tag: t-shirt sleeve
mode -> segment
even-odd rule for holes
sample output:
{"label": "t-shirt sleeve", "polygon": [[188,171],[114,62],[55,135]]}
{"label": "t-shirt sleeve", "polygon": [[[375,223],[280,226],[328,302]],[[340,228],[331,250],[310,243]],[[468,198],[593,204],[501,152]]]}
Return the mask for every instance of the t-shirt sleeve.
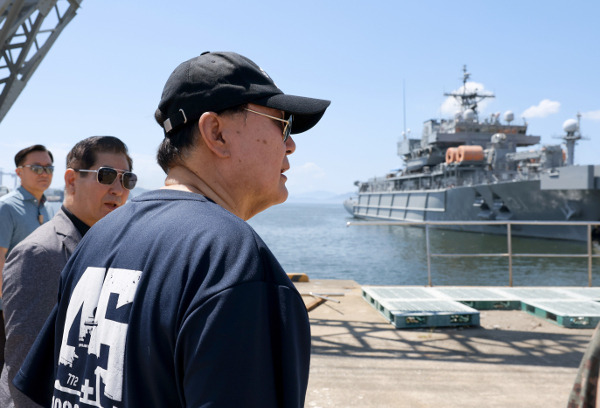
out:
{"label": "t-shirt sleeve", "polygon": [[9,248],[14,228],[13,222],[13,218],[9,208],[6,204],[0,202],[0,247]]}
{"label": "t-shirt sleeve", "polygon": [[178,335],[175,358],[178,372],[183,376],[180,380],[186,407],[200,406],[208,400],[216,406],[273,407],[303,407],[307,385],[310,353],[310,330],[304,304],[297,292],[290,288],[267,282],[250,282],[228,289],[212,297],[191,313],[184,322]]}

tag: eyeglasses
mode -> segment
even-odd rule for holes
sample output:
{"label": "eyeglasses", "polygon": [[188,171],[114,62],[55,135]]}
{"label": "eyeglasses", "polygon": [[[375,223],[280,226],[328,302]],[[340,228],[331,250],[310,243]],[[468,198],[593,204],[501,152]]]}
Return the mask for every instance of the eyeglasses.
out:
{"label": "eyeglasses", "polygon": [[48,175],[52,175],[54,170],[54,166],[50,165],[51,166],[34,165],[28,165],[18,166],[18,168],[24,168],[26,167],[31,169],[35,174],[40,175],[44,173],[44,170]]}
{"label": "eyeglasses", "polygon": [[283,119],[273,116],[252,110],[252,109],[245,108],[245,110],[271,119],[285,123],[285,125],[283,129],[283,142],[285,143],[288,139],[291,133],[293,120],[293,115],[290,115],[288,120]]}
{"label": "eyeglasses", "polygon": [[101,167],[97,170],[77,169],[72,169],[77,172],[93,173],[97,173],[97,181],[102,184],[107,185],[112,185],[116,179],[119,174],[121,175],[121,184],[125,189],[132,190],[135,186],[137,182],[137,175],[131,172],[124,171],[120,171],[113,168],[107,167]]}

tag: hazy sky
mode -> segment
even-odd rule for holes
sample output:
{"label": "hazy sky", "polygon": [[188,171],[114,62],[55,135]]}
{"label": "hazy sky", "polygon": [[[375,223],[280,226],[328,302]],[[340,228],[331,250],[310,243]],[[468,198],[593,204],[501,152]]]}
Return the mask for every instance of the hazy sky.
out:
{"label": "hazy sky", "polygon": [[[333,102],[320,123],[310,131],[296,136],[297,151],[291,156],[287,182],[291,195],[320,190],[343,193],[355,190],[352,182],[381,175],[402,165],[395,146],[403,131],[403,82],[406,96],[406,127],[412,129],[412,137],[420,137],[422,124],[426,119],[452,116],[453,109],[442,94],[460,88],[464,63],[472,74],[473,87],[496,94],[482,108],[482,116],[513,110],[516,124],[526,115],[530,134],[542,136],[542,144],[558,144],[564,121],[582,113],[582,133],[591,139],[579,142],[575,155],[576,164],[600,164],[600,24],[600,2],[528,1],[315,1],[291,2],[272,1],[84,0],[76,18],[68,25],[0,125],[0,169],[14,170],[13,156],[20,148],[37,143],[45,144],[55,155],[57,171],[52,187],[62,188],[65,155],[76,142],[90,135],[114,135],[125,141],[130,149],[141,188],[158,188],[165,179],[153,156],[164,134],[152,118],[166,80],[176,65],[205,51],[237,51],[258,63],[285,93],[329,99]],[[5,176],[4,183],[12,187],[12,181]]]}

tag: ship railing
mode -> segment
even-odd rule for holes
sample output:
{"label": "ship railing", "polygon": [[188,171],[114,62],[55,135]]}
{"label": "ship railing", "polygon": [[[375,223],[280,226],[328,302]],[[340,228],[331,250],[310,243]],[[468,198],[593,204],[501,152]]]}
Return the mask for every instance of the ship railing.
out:
{"label": "ship railing", "polygon": [[[513,287],[513,258],[587,258],[588,270],[588,286],[592,287],[592,274],[593,258],[600,258],[600,254],[593,254],[592,235],[592,226],[600,226],[600,221],[586,221],[349,221],[346,226],[417,226],[425,228],[426,253],[427,257],[428,286],[432,286],[431,258],[435,257],[444,258],[462,258],[469,257],[473,258],[482,257],[503,257],[508,259],[509,286]],[[438,226],[455,226],[476,225],[493,225],[506,226],[507,248],[507,252],[491,253],[432,253],[430,242],[430,228]],[[512,242],[512,225],[559,226],[579,226],[587,228],[587,254],[562,253],[560,254],[538,253],[514,253]]]}

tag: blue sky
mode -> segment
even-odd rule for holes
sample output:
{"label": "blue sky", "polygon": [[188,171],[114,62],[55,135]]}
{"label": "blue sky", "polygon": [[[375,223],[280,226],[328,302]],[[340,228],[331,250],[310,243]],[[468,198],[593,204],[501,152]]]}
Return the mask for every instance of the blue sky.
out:
{"label": "blue sky", "polygon": [[[464,63],[480,89],[496,93],[482,111],[483,116],[512,109],[518,124],[526,112],[530,134],[542,136],[542,144],[558,144],[563,122],[582,112],[582,133],[591,139],[579,142],[575,157],[576,164],[600,164],[600,47],[599,2],[529,1],[317,1],[290,2],[113,0],[84,0],[76,18],[68,25],[0,125],[0,168],[13,170],[13,155],[21,148],[38,142],[46,145],[55,155],[57,171],[52,187],[61,188],[66,153],[78,141],[88,136],[108,134],[122,138],[130,148],[141,188],[160,188],[165,177],[153,158],[163,133],[152,119],[166,78],[179,63],[206,51],[236,51],[256,61],[285,93],[329,99],[333,102],[321,122],[309,132],[295,136],[297,150],[290,158],[287,186],[292,195],[314,191],[353,192],[353,182],[381,175],[402,165],[395,148],[403,129],[403,82],[406,96],[406,127],[412,130],[412,137],[419,137],[424,120],[452,116],[445,107],[443,94],[460,88]],[[5,185],[13,182],[5,177]]]}

